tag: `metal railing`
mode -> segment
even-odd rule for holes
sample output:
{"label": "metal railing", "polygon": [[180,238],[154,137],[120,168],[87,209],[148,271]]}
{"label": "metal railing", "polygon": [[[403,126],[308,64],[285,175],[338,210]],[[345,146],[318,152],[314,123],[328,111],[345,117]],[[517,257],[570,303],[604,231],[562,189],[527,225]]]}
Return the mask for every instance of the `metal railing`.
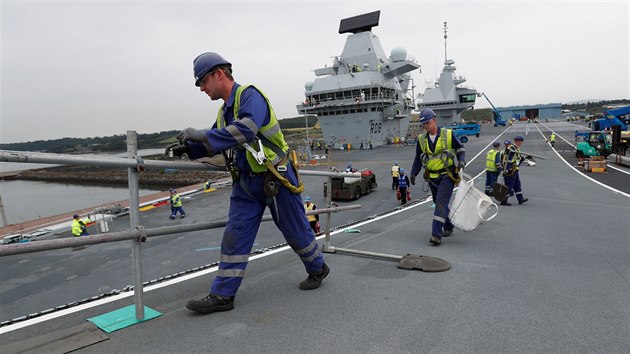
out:
{"label": "metal railing", "polygon": [[[192,170],[209,170],[228,173],[223,167],[196,162],[144,160],[137,155],[137,133],[133,131],[127,131],[127,146],[128,158],[123,158],[96,156],[79,156],[60,154],[14,151],[0,150],[0,162],[37,163],[47,163],[68,165],[128,168],[129,203],[130,229],[125,231],[105,233],[83,237],[73,237],[16,244],[0,245],[0,257],[27,253],[38,252],[96,244],[131,240],[133,273],[134,277],[134,301],[137,320],[144,319],[142,268],[140,251],[142,242],[151,237],[218,228],[226,226],[227,221],[160,227],[146,229],[139,224],[139,199],[138,174],[146,169],[163,169],[170,168]],[[331,213],[361,208],[360,204],[332,208],[331,192],[332,176],[360,177],[359,173],[334,172],[306,170],[300,170],[300,174],[305,175],[328,177],[327,189],[327,207],[306,212],[307,215],[326,214],[325,229],[325,249],[330,245],[330,237]],[[262,221],[270,221],[272,217],[263,217]]]}

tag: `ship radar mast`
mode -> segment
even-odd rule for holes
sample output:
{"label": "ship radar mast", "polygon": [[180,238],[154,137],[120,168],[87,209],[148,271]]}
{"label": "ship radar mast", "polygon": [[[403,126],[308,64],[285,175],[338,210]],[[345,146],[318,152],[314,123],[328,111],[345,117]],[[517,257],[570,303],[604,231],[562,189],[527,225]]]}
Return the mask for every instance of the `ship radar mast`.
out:
{"label": "ship radar mast", "polygon": [[448,26],[447,28],[447,23],[445,20],[444,25],[444,38],[445,44],[444,42],[445,50],[445,64],[448,59],[447,56],[447,32]]}

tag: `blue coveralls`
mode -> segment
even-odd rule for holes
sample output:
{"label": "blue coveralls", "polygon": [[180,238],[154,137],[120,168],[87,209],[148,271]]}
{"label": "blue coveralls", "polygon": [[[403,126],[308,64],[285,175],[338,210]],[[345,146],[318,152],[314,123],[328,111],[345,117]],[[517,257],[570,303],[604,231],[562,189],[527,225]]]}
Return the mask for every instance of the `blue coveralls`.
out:
{"label": "blue coveralls", "polygon": [[[218,273],[211,286],[210,293],[227,297],[235,296],[243,278],[248,261],[263,214],[267,205],[268,199],[264,193],[265,173],[257,174],[253,173],[246,159],[245,149],[238,149],[235,158],[235,164],[239,171],[242,182],[234,184],[230,200],[230,206],[227,225],[224,232],[221,248],[221,256]],[[215,154],[221,151],[227,151],[240,145],[227,128],[237,127],[238,132],[250,142],[254,140],[255,134],[242,120],[249,118],[259,129],[269,123],[270,119],[269,107],[265,99],[256,88],[250,87],[244,90],[241,96],[238,120],[234,120],[233,106],[236,88],[240,85],[235,83],[228,101],[224,104],[223,113],[226,123],[226,128],[217,129],[216,122],[206,135],[211,151],[207,152],[206,148],[199,142],[188,142],[193,159]],[[301,196],[291,192],[280,184],[279,193],[276,197],[277,206],[271,203],[272,215],[275,223],[292,249],[299,255],[308,273],[315,273],[321,271],[324,262],[320,247],[317,242],[305,214]],[[294,186],[298,185],[297,176],[293,167],[289,162],[285,176]],[[247,191],[242,188],[242,184],[247,186]],[[275,214],[276,206],[280,218]]]}
{"label": "blue coveralls", "polygon": [[180,213],[182,218],[185,217],[186,214],[181,204],[181,198],[179,194],[175,194],[177,195],[172,196],[170,200],[171,206],[171,214],[170,218],[174,220],[178,212]]}
{"label": "blue coveralls", "polygon": [[[524,199],[521,187],[521,183],[519,175],[519,171],[518,167],[512,176],[506,176],[505,173],[511,170],[515,163],[520,166],[524,160],[520,156],[520,150],[516,146],[512,145],[507,151],[508,155],[506,161],[507,161],[504,176],[505,185],[509,188],[510,191],[507,199],[505,199],[506,203],[509,197],[510,196],[516,195],[518,202],[522,202]],[[516,155],[516,162],[513,161]]]}
{"label": "blue coveralls", "polygon": [[407,201],[407,191],[409,184],[409,177],[401,173],[398,179],[398,187],[400,191],[401,197],[401,205],[405,205]]}
{"label": "blue coveralls", "polygon": [[[428,182],[432,195],[433,202],[435,203],[435,207],[432,225],[432,236],[441,239],[443,230],[453,230],[454,226],[450,221],[448,217],[449,211],[448,205],[452,195],[454,187],[454,183],[448,176],[446,172],[442,172],[437,178],[430,178]],[[423,152],[420,138],[416,145],[416,153],[411,173],[412,176],[417,176],[423,167],[423,163],[421,159]],[[465,150],[463,145],[457,136],[453,133],[452,140],[452,149],[456,151],[456,155],[457,161],[465,162]],[[430,151],[435,151],[435,145],[444,130],[439,127],[435,142],[431,141],[427,133],[426,138],[428,141]]]}

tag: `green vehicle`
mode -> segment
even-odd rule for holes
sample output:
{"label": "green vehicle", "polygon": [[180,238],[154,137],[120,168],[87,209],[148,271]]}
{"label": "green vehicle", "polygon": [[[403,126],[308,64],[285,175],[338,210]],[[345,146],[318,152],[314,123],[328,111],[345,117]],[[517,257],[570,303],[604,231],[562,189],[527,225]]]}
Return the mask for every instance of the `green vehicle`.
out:
{"label": "green vehicle", "polygon": [[594,131],[590,132],[576,132],[576,158],[583,158],[597,156],[602,156],[605,158],[612,153],[612,139],[611,135],[600,131]]}

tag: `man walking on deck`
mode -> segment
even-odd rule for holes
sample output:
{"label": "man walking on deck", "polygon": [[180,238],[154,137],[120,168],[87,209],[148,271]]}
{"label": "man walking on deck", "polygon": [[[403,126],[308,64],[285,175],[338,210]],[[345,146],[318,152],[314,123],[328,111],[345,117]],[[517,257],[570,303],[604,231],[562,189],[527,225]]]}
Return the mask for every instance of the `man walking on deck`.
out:
{"label": "man walking on deck", "polygon": [[555,146],[556,135],[555,132],[552,132],[550,136],[550,144],[553,149]]}
{"label": "man walking on deck", "polygon": [[508,201],[509,196],[515,195],[519,204],[527,203],[528,198],[524,198],[521,187],[521,183],[519,173],[519,167],[524,160],[521,155],[520,148],[524,140],[523,135],[517,135],[514,139],[514,143],[507,148],[505,159],[505,168],[503,174],[506,186],[511,190],[505,200],[501,201],[500,205],[508,206],[512,205]]}
{"label": "man walking on deck", "polygon": [[170,194],[171,214],[170,219],[173,220],[175,219],[177,213],[179,212],[181,216],[181,218],[185,218],[186,214],[182,206],[182,202],[179,193],[178,195],[175,189],[170,189]]}
{"label": "man walking on deck", "polygon": [[232,64],[216,53],[209,52],[199,55],[193,62],[195,85],[213,100],[221,99],[223,103],[212,129],[206,131],[187,128],[177,136],[193,159],[223,153],[234,182],[227,223],[221,246],[221,259],[216,277],[213,282],[208,296],[198,300],[190,300],[185,307],[200,314],[232,310],[235,296],[241,284],[264,210],[269,207],[275,223],[288,243],[304,264],[308,277],[298,285],[303,290],[317,289],[329,271],[305,214],[300,195],[304,185],[299,182],[297,170],[289,157],[289,149],[268,98],[256,87],[249,85],[242,86],[235,82],[232,76]]}
{"label": "man walking on deck", "polygon": [[494,148],[487,152],[486,159],[486,170],[485,193],[487,195],[492,195],[494,183],[497,182],[498,176],[500,172],[501,168],[501,155],[499,151],[501,145],[499,141],[496,141],[492,144]]}
{"label": "man walking on deck", "polygon": [[400,175],[399,170],[398,162],[395,162],[391,169],[392,183],[392,190],[396,190],[398,187],[398,180]]}
{"label": "man walking on deck", "polygon": [[408,195],[407,196],[410,181],[403,168],[399,168],[399,176],[397,186],[400,196],[401,205],[405,205],[407,203]]}
{"label": "man walking on deck", "polygon": [[[454,227],[448,218],[449,210],[448,206],[456,183],[460,180],[458,172],[465,167],[465,150],[457,135],[453,134],[452,130],[438,127],[436,121],[436,114],[429,108],[421,110],[419,121],[427,132],[419,135],[416,147],[416,152],[410,178],[411,184],[415,185],[415,179],[424,165],[425,170],[423,177],[429,184],[435,206],[430,241],[431,245],[441,245],[442,237],[446,237],[452,234]],[[455,158],[457,158],[458,165],[455,169]]]}

